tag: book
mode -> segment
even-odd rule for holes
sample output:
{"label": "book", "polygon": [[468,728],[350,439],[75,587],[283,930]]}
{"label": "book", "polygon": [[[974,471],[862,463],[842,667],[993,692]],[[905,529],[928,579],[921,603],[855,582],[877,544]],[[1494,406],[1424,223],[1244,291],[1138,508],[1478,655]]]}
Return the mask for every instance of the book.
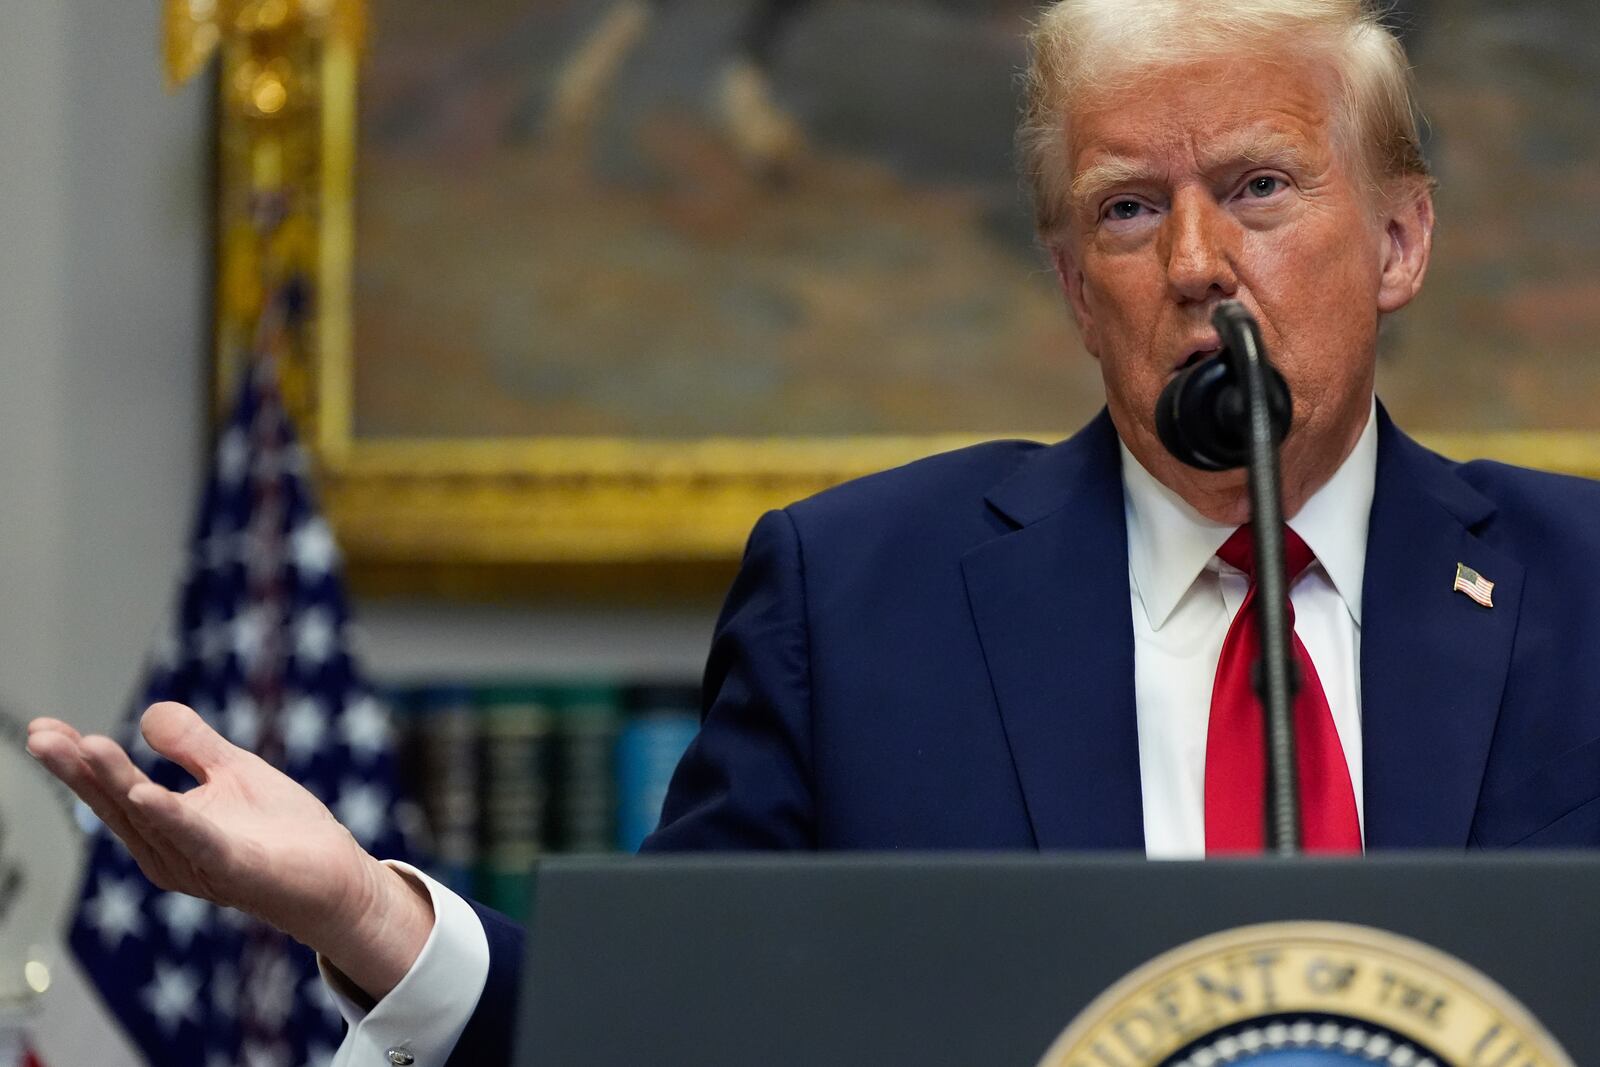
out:
{"label": "book", "polygon": [[424,865],[429,874],[448,887],[465,895],[472,895],[479,858],[480,813],[479,790],[479,719],[472,690],[463,685],[417,687],[397,694],[393,705],[401,711],[402,759],[424,817],[427,833],[424,845],[429,860]]}
{"label": "book", "polygon": [[617,745],[617,847],[623,851],[634,852],[658,824],[673,771],[699,729],[699,688],[687,685],[649,685],[632,688],[625,699],[628,712]]}
{"label": "book", "polygon": [[483,686],[477,694],[481,717],[480,846],[476,899],[518,921],[525,919],[534,866],[549,844],[548,826],[553,762],[553,712],[550,688],[536,685]]}
{"label": "book", "polygon": [[551,843],[558,850],[571,853],[609,852],[617,847],[617,811],[616,750],[621,724],[620,692],[616,686],[596,683],[575,683],[556,689],[555,791]]}

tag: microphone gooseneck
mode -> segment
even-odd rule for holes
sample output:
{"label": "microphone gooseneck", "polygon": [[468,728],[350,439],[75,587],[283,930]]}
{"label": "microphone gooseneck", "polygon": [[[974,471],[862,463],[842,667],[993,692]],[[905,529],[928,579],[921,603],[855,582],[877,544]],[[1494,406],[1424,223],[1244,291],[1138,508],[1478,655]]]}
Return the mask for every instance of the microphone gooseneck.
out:
{"label": "microphone gooseneck", "polygon": [[1224,346],[1222,353],[1184,369],[1163,390],[1156,409],[1157,432],[1165,448],[1186,464],[1212,472],[1247,466],[1258,591],[1261,658],[1256,666],[1256,691],[1264,712],[1266,753],[1265,837],[1268,853],[1291,857],[1300,851],[1301,832],[1293,710],[1298,681],[1293,665],[1292,630],[1289,618],[1278,447],[1292,423],[1292,402],[1285,379],[1269,364],[1257,322],[1241,304],[1230,300],[1219,305],[1211,318]]}

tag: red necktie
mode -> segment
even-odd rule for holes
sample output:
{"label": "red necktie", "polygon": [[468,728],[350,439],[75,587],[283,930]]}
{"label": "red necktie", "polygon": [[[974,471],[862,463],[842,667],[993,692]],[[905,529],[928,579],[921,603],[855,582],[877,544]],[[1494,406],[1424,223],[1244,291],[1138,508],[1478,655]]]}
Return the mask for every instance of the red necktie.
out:
{"label": "red necktie", "polygon": [[[1206,852],[1211,855],[1261,852],[1264,848],[1265,744],[1263,711],[1250,680],[1260,647],[1253,545],[1249,526],[1240,527],[1216,553],[1219,558],[1249,576],[1248,592],[1226,635],[1214,680],[1208,732],[1205,777]],[[1296,633],[1292,645],[1302,685],[1294,703],[1301,804],[1302,847],[1308,852],[1359,853],[1362,848],[1358,817],[1345,757],[1320,680],[1304,645]],[[1315,556],[1301,538],[1285,526],[1286,571],[1291,585],[1313,563]],[[1294,621],[1292,603],[1289,608],[1290,626]]]}

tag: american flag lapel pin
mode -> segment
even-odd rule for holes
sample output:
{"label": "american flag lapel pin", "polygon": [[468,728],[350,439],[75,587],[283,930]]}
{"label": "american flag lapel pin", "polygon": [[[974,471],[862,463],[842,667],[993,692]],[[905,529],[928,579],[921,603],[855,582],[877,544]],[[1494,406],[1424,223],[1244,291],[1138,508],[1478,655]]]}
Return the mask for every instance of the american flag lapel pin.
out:
{"label": "american flag lapel pin", "polygon": [[1463,563],[1458,563],[1452,591],[1460,591],[1484,608],[1493,608],[1492,595],[1494,583],[1486,579],[1477,572]]}

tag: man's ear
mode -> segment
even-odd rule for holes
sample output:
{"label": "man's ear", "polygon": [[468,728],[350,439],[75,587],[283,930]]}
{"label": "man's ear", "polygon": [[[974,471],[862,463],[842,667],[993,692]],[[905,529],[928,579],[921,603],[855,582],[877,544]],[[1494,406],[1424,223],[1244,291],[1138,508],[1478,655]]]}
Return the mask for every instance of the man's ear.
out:
{"label": "man's ear", "polygon": [[1085,296],[1083,275],[1064,241],[1055,241],[1050,246],[1053,265],[1084,344],[1090,355],[1098,359],[1098,346],[1093,317]]}
{"label": "man's ear", "polygon": [[1415,178],[1413,186],[1402,191],[1384,213],[1382,264],[1378,302],[1379,312],[1390,313],[1405,307],[1420,291],[1430,261],[1435,218],[1431,190],[1423,180]]}

